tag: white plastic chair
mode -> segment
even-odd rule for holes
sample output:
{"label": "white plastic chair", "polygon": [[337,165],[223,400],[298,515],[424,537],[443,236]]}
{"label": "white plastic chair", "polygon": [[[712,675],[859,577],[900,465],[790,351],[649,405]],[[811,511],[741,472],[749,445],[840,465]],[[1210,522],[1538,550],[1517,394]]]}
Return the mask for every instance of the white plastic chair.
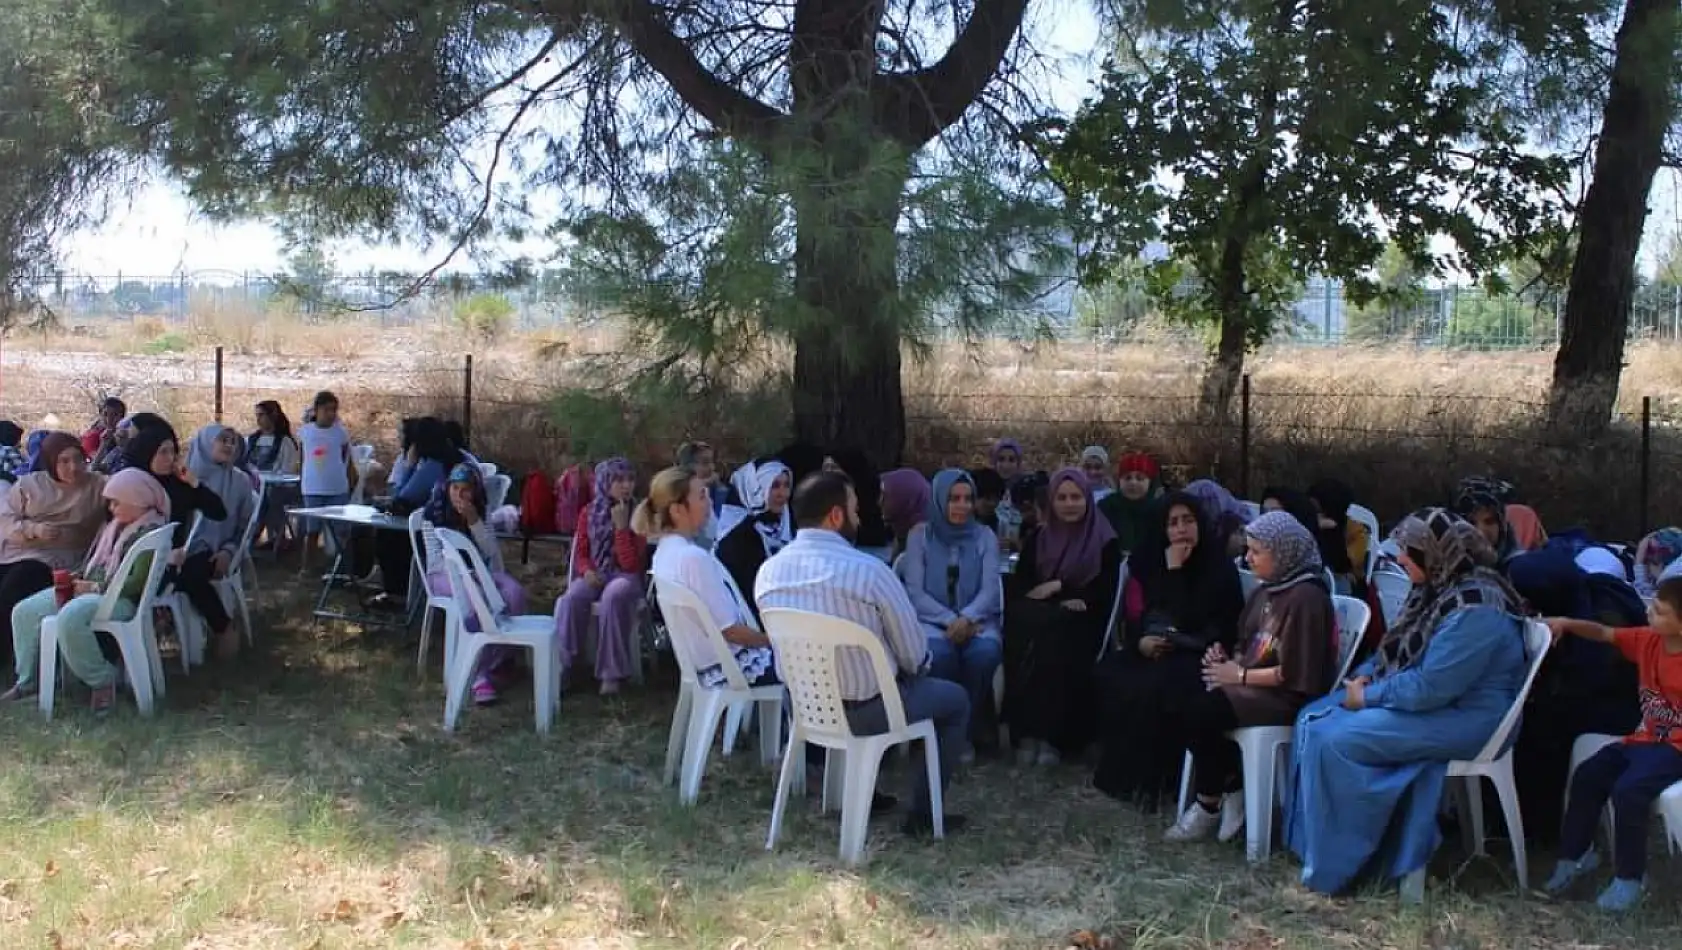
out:
{"label": "white plastic chair", "polygon": [[[681,671],[680,690],[669,735],[664,781],[668,785],[678,778],[681,765],[680,802],[691,806],[697,799],[705,767],[721,717],[728,711],[740,716],[741,710],[758,705],[761,759],[764,764],[774,763],[780,750],[784,688],[781,684],[753,687],[748,684],[715,618],[696,594],[672,578],[660,578],[657,590],[658,602],[672,638],[672,647]],[[717,665],[727,681],[722,686],[710,688],[701,684],[698,671]]]}
{"label": "white plastic chair", "polygon": [[1378,517],[1369,509],[1357,504],[1350,504],[1346,513],[1348,518],[1366,527],[1369,536],[1366,563],[1364,567],[1364,573],[1367,578],[1371,579],[1378,560],[1378,547],[1381,541]]}
{"label": "white plastic chair", "polygon": [[[1473,855],[1485,856],[1482,797],[1479,779],[1488,778],[1494,785],[1501,803],[1511,841],[1517,881],[1521,892],[1528,890],[1528,873],[1522,820],[1514,777],[1509,739],[1518,726],[1528,694],[1551,645],[1551,635],[1547,626],[1537,621],[1526,621],[1524,635],[1528,661],[1527,675],[1511,706],[1478,755],[1472,760],[1453,760],[1448,765],[1448,779],[1465,779],[1461,788],[1463,809],[1470,817],[1461,827],[1469,829]],[[1424,868],[1402,880],[1401,889],[1404,900],[1414,902],[1423,896]]]}
{"label": "white plastic chair", "polygon": [[375,458],[375,449],[372,445],[366,444],[358,444],[351,447],[350,457],[353,462],[360,463],[372,462]]}
{"label": "white plastic chair", "polygon": [[[489,462],[480,462],[478,465],[479,471],[484,479],[488,480],[498,475],[499,469],[495,463]],[[492,508],[499,507],[493,505]]]}
{"label": "white plastic chair", "polygon": [[[869,814],[881,759],[888,747],[923,739],[935,839],[945,837],[938,742],[932,719],[908,723],[895,682],[895,672],[880,641],[869,631],[844,619],[803,611],[773,608],[762,610],[762,617],[776,654],[780,674],[788,688],[792,704],[793,729],[784,754],[766,848],[774,849],[791,790],[804,786],[806,743],[811,743],[828,749],[823,808],[829,810],[833,791],[841,785],[842,823],[839,854],[843,863],[859,864],[864,857]],[[877,681],[884,687],[881,696],[888,728],[883,734],[856,736],[846,718],[839,678],[839,651],[850,647],[867,655]]]}
{"label": "white plastic chair", "polygon": [[[192,665],[203,665],[206,636],[206,627],[202,618],[187,598],[178,591],[172,583],[158,595],[155,606],[168,611],[175,630],[183,673],[190,673]],[[202,512],[195,512],[193,521],[182,550],[189,552],[198,536],[205,519]]]}
{"label": "white plastic chair", "polygon": [[[424,509],[418,509],[409,515],[407,532],[411,545],[413,567],[410,586],[411,597],[423,598],[421,634],[417,658],[417,673],[423,675],[429,652],[434,611],[442,614],[442,633],[444,640],[444,675],[447,683],[452,666],[452,656],[460,626],[461,617],[457,609],[457,600],[451,595],[435,595],[427,583],[427,575],[433,566],[427,563],[425,555],[430,546],[426,540],[435,537],[437,529],[425,520]],[[506,609],[491,583],[493,611],[500,613]]]}
{"label": "white plastic chair", "polygon": [[478,618],[480,632],[470,632],[464,621],[453,654],[448,657],[444,730],[453,731],[471,684],[480,652],[489,645],[509,645],[531,650],[534,681],[534,714],[537,732],[547,734],[554,719],[560,691],[561,670],[556,655],[556,628],[551,615],[498,616],[485,589],[495,590],[488,571],[471,540],[453,530],[436,528],[458,615]]}
{"label": "white plastic chair", "polygon": [[236,612],[245,632],[245,638],[248,645],[254,644],[254,629],[250,620],[248,599],[245,585],[246,565],[252,563],[251,551],[260,523],[262,509],[267,489],[266,484],[262,484],[253,498],[254,506],[227,574],[222,578],[212,580],[212,586],[223,602]]}
{"label": "white plastic chair", "polygon": [[[1666,789],[1654,802],[1652,811],[1663,819],[1670,854],[1675,855],[1682,846],[1682,782],[1678,782]],[[1579,736],[1573,744],[1567,782],[1567,801],[1571,782],[1578,767],[1605,747],[1623,741],[1621,736],[1589,733]],[[1610,800],[1605,807],[1604,818],[1610,857],[1615,857],[1615,836],[1613,832],[1614,810]]]}
{"label": "white plastic chair", "polygon": [[512,486],[512,479],[508,475],[492,473],[484,478],[487,497],[487,512],[493,512],[504,506]]}
{"label": "white plastic chair", "polygon": [[1374,572],[1370,580],[1376,592],[1386,625],[1392,625],[1400,615],[1412,588],[1412,582],[1406,573],[1397,570],[1383,569]]}
{"label": "white plastic chair", "polygon": [[1262,514],[1262,509],[1260,503],[1241,499],[1238,503],[1243,510],[1246,516],[1246,520],[1254,520]]}
{"label": "white plastic chair", "polygon": [[1241,584],[1242,597],[1246,601],[1261,585],[1261,581],[1254,572],[1244,568],[1239,568],[1238,572]]}
{"label": "white plastic chair", "polygon": [[[152,613],[176,526],[171,522],[148,533],[132,545],[106,586],[92,623],[93,630],[111,636],[118,644],[126,673],[140,713],[148,717],[154,710],[156,696],[163,693],[164,672],[152,624]],[[52,719],[59,666],[57,616],[43,619],[38,672],[38,707],[47,719]],[[139,557],[150,554],[151,558],[141,596],[132,619],[121,622],[113,618],[122,590],[135,570]]]}
{"label": "white plastic chair", "polygon": [[1115,646],[1117,626],[1121,619],[1125,601],[1125,591],[1130,577],[1127,558],[1123,558],[1118,573],[1117,586],[1107,621],[1104,638],[1101,644],[1096,660],[1101,661],[1108,652]]}
{"label": "white plastic chair", "polygon": [[[1270,856],[1275,815],[1280,801],[1279,779],[1287,773],[1282,763],[1294,736],[1294,726],[1244,726],[1228,733],[1228,737],[1239,746],[1245,805],[1246,859],[1251,863],[1261,863]],[[1333,684],[1340,684],[1347,678],[1359,645],[1371,618],[1371,609],[1361,600],[1341,595],[1331,595],[1336,614],[1339,668]],[[1177,814],[1183,814],[1190,805],[1194,771],[1193,758],[1188,750],[1183,764]]]}

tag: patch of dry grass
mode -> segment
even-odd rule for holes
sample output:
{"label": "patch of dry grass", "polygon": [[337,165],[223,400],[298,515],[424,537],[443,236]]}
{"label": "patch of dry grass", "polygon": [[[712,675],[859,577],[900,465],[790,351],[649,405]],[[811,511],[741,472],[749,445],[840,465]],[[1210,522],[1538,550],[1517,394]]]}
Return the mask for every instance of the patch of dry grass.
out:
{"label": "patch of dry grass", "polygon": [[[1080,769],[1028,770],[986,762],[952,784],[951,807],[972,816],[976,829],[939,845],[910,844],[885,824],[872,828],[869,865],[851,870],[834,861],[839,822],[797,802],[776,853],[763,851],[774,775],[749,753],[712,761],[698,807],[684,810],[659,780],[674,689],[667,679],[613,700],[569,694],[550,738],[530,731],[530,689],[515,689],[501,708],[468,711],[459,734],[442,733],[437,662],[417,681],[410,638],[340,629],[312,633],[304,622],[306,593],[290,570],[265,566],[257,611],[262,647],[236,669],[175,673],[159,717],[142,721],[127,707],[99,722],[68,698],[50,725],[25,706],[0,712],[0,943],[7,947],[109,948],[606,947],[1062,948],[1081,930],[1121,947],[1148,948],[1673,947],[1682,933],[1675,863],[1656,856],[1655,900],[1629,920],[1610,920],[1579,903],[1549,904],[1515,895],[1501,847],[1457,873],[1460,856],[1447,846],[1425,908],[1402,909],[1388,890],[1329,900],[1300,889],[1295,862],[1282,856],[1252,871],[1238,847],[1162,845],[1163,816],[1145,815],[1089,792]],[[890,758],[889,784],[905,778]]]}
{"label": "patch of dry grass", "polygon": [[[1609,537],[1634,539],[1642,528],[1682,519],[1682,482],[1665,477],[1682,455],[1682,348],[1652,344],[1631,347],[1620,408],[1626,418],[1595,444],[1556,436],[1541,426],[1552,357],[1542,352],[1467,353],[1405,347],[1271,348],[1253,358],[1248,452],[1241,426],[1211,427],[1195,411],[1200,352],[1170,338],[1153,343],[1106,346],[1077,342],[1029,347],[998,341],[971,351],[940,347],[928,361],[906,365],[907,463],[923,468],[983,464],[991,441],[1007,434],[1024,442],[1031,463],[1048,469],[1067,463],[1087,444],[1153,452],[1182,480],[1211,473],[1236,489],[1341,477],[1386,521],[1426,503],[1443,503],[1462,474],[1498,474],[1516,482],[1524,496],[1552,526],[1584,525]],[[597,385],[585,357],[613,354],[635,360],[611,327],[510,336],[493,345],[466,340],[445,321],[385,330],[372,321],[315,324],[293,315],[196,309],[189,325],[196,349],[184,354],[112,357],[117,335],[92,352],[65,350],[82,338],[41,340],[5,374],[10,414],[29,424],[51,415],[79,425],[102,394],[116,391],[137,408],[157,408],[189,429],[213,417],[213,363],[205,349],[218,340],[231,346],[225,368],[224,417],[244,426],[256,401],[275,398],[299,414],[318,388],[337,391],[353,433],[390,451],[404,415],[464,415],[463,349],[474,350],[472,427],[476,448],[511,471],[557,471],[574,461],[567,420],[555,418],[551,397],[562,388]],[[787,437],[788,419],[726,397],[673,407],[638,426],[636,442],[620,449],[647,471],[667,464],[676,444],[697,435],[715,442],[728,462],[764,450]],[[1643,396],[1653,396],[1655,419],[1647,512],[1641,510],[1639,413]]]}

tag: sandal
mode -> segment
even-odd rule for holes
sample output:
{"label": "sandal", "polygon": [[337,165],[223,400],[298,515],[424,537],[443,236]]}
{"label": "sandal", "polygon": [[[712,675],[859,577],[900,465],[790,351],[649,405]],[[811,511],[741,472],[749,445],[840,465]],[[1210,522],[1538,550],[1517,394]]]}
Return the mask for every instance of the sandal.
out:
{"label": "sandal", "polygon": [[37,694],[37,690],[32,686],[26,686],[18,683],[0,695],[0,704],[23,701],[33,698]]}

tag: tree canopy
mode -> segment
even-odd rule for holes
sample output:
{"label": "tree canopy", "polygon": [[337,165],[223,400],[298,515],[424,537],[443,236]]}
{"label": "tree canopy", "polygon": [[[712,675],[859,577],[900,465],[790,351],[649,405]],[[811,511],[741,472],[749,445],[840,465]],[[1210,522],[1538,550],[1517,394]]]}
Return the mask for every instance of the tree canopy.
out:
{"label": "tree canopy", "polygon": [[[1165,308],[1191,323],[1212,322],[1217,344],[1203,394],[1206,409],[1224,416],[1237,385],[1244,353],[1269,338],[1293,301],[1295,288],[1312,275],[1342,279],[1359,305],[1378,291],[1372,271],[1388,247],[1421,273],[1486,272],[1515,253],[1553,237],[1560,224],[1558,196],[1569,178],[1564,162],[1532,153],[1484,67],[1490,47],[1438,3],[1414,0],[1375,6],[1355,0],[1217,0],[1191,4],[1130,0],[1122,4],[1125,41],[1106,67],[1100,91],[1070,122],[1048,123],[1048,146],[1056,176],[1066,187],[1089,252],[1084,262],[1087,279],[1101,279],[1154,240],[1167,242],[1173,256],[1153,265],[1167,277],[1154,282]],[[1453,241],[1448,256],[1432,252],[1437,237]]]}

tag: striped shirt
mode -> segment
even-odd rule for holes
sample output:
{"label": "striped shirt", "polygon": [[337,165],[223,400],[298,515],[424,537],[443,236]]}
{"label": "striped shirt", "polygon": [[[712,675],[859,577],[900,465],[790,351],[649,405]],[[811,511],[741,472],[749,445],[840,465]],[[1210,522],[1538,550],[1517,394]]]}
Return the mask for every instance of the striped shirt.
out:
{"label": "striped shirt", "polygon": [[[755,598],[761,610],[783,608],[813,612],[848,620],[878,635],[891,662],[906,676],[924,672],[929,660],[927,640],[904,586],[884,562],[855,548],[837,533],[819,529],[800,529],[795,539],[761,566],[755,584]],[[844,700],[867,701],[880,695],[881,689],[867,655],[857,649],[843,649],[839,659],[839,679]]]}

